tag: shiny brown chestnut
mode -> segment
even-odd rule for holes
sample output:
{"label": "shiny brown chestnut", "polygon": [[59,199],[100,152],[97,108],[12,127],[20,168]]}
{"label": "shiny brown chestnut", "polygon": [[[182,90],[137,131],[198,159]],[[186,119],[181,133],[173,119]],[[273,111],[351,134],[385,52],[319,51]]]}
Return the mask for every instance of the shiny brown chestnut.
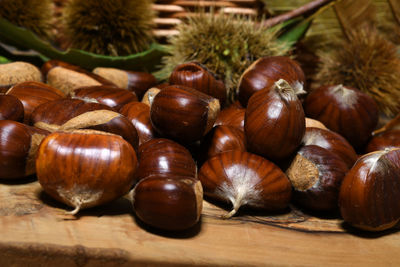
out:
{"label": "shiny brown chestnut", "polygon": [[400,149],[396,148],[382,151],[378,151],[367,154],[361,157],[350,170],[345,177],[340,188],[339,201],[340,210],[344,221],[355,227],[369,231],[381,231],[391,228],[399,222],[400,218],[400,166],[399,162],[400,158]]}
{"label": "shiny brown chestnut", "polygon": [[138,147],[139,138],[136,130],[132,123],[124,116],[111,110],[111,108],[103,104],[87,102],[79,99],[63,99],[45,103],[36,108],[32,114],[32,124],[36,127],[50,131],[82,129],[90,129],[107,132],[119,135],[129,142],[133,146],[136,151]]}
{"label": "shiny brown chestnut", "polygon": [[134,92],[131,92],[124,89],[113,87],[115,86],[107,86],[102,85],[98,86],[91,86],[81,87],[74,90],[70,92],[69,96],[74,99],[90,100],[94,100],[102,104],[109,106],[115,110],[119,110],[122,106],[130,102],[134,101],[138,101],[138,99]]}
{"label": "shiny brown chestnut", "polygon": [[221,80],[213,73],[203,65],[197,62],[190,62],[177,65],[172,72],[169,78],[169,83],[173,85],[181,85],[193,88],[199,91],[218,99],[221,105],[225,104],[227,97],[227,91],[224,82]]}
{"label": "shiny brown chestnut", "polygon": [[119,111],[123,115],[130,120],[136,129],[139,137],[139,145],[140,145],[156,137],[156,134],[151,123],[150,116],[150,107],[144,103],[138,102],[130,102],[122,107]]}
{"label": "shiny brown chestnut", "polygon": [[350,169],[358,158],[358,156],[353,148],[344,137],[335,132],[314,127],[307,127],[302,142],[303,146],[315,145],[326,149],[332,152],[340,157],[346,164],[349,169]]}
{"label": "shiny brown chestnut", "polygon": [[281,160],[293,154],[300,144],[305,131],[305,118],[303,108],[292,87],[284,80],[279,80],[272,89],[258,91],[250,98],[245,115],[245,122],[244,126],[248,150],[272,160]]}
{"label": "shiny brown chestnut", "polygon": [[36,81],[41,82],[42,78],[40,70],[35,66],[26,62],[18,61],[16,62],[8,63],[4,64],[0,64],[0,93],[4,93],[10,88],[16,84],[27,81]]}
{"label": "shiny brown chestnut", "polygon": [[338,197],[341,183],[348,170],[348,168],[342,159],[336,154],[321,147],[313,145],[307,145],[300,149],[286,172],[287,175],[293,186],[293,201],[300,206],[313,211],[330,211],[338,209]]}
{"label": "shiny brown chestnut", "polygon": [[153,227],[165,230],[174,231],[178,231],[187,229],[195,225],[199,220],[202,212],[203,196],[202,186],[200,181],[190,177],[168,178],[155,176],[139,181],[132,192],[133,209],[137,217],[145,223]]}
{"label": "shiny brown chestnut", "polygon": [[38,147],[42,139],[49,133],[45,131],[14,121],[8,120],[0,120],[0,179],[16,179],[26,177],[35,173],[35,158]]}
{"label": "shiny brown chestnut", "polygon": [[113,68],[96,67],[93,71],[93,73],[98,75],[112,82],[118,86],[118,87],[126,89],[135,93],[140,100],[146,91],[150,88],[156,86],[157,80],[152,74],[144,72],[132,71],[124,70]]}
{"label": "shiny brown chestnut", "polygon": [[375,151],[384,150],[390,148],[400,148],[400,130],[389,130],[391,131],[382,132],[384,133],[375,136],[371,139],[367,145],[366,150],[367,153]]}
{"label": "shiny brown chestnut", "polygon": [[173,85],[165,88],[155,95],[151,104],[150,115],[152,124],[155,130],[164,137],[168,137],[177,141],[185,143],[190,143],[198,140],[208,132],[212,128],[220,109],[219,100],[191,88],[178,85]]}
{"label": "shiny brown chestnut", "polygon": [[238,98],[242,106],[246,107],[249,99],[256,92],[263,89],[273,87],[275,82],[281,79],[286,80],[294,90],[297,95],[301,95],[306,93],[303,88],[305,81],[305,76],[303,71],[298,63],[290,58],[285,56],[275,56],[273,57],[264,57],[257,60],[244,71],[239,81],[238,88]]}
{"label": "shiny brown chestnut", "polygon": [[22,122],[24,117],[24,107],[20,100],[16,97],[11,95],[0,95],[0,120],[11,120],[15,121]]}
{"label": "shiny brown chestnut", "polygon": [[129,191],[134,183],[134,175],[137,168],[137,159],[134,151],[130,144],[119,136],[106,133],[88,130],[82,130],[74,132],[60,132],[52,133],[43,140],[39,147],[36,163],[37,175],[40,184],[45,192],[55,199],[75,209],[69,214],[76,214],[79,210],[103,204],[121,197]]}
{"label": "shiny brown chestnut", "polygon": [[378,121],[378,108],[372,97],[354,88],[341,85],[323,86],[311,92],[307,97],[304,103],[305,114],[309,117],[318,120],[324,124],[327,128],[340,134],[347,139],[352,146],[357,150],[362,149],[369,139],[373,130],[376,126]]}
{"label": "shiny brown chestnut", "polygon": [[22,103],[24,107],[24,123],[29,124],[32,112],[35,108],[44,103],[55,100],[65,98],[66,96],[64,93],[57,89],[41,82],[28,81],[28,82],[19,83],[15,85],[6,92],[7,95],[12,95],[18,98]]}
{"label": "shiny brown chestnut", "polygon": [[236,127],[241,130],[244,131],[244,123],[245,113],[246,109],[242,108],[231,107],[223,109],[222,109],[218,116],[217,117],[216,121],[213,126],[223,125]]}
{"label": "shiny brown chestnut", "polygon": [[136,177],[140,180],[152,175],[173,176],[183,176],[196,178],[197,172],[197,167],[189,151],[183,146],[171,140],[162,138],[155,138],[141,145],[138,150],[139,168]]}
{"label": "shiny brown chestnut", "polygon": [[245,152],[235,150],[219,154],[207,160],[200,169],[198,177],[203,186],[204,194],[213,199],[227,202],[232,204],[232,211],[225,215],[224,218],[229,218],[233,216],[241,206],[247,206],[256,209],[269,210],[271,211],[284,209],[288,206],[291,196],[291,185],[289,180],[283,172],[273,163],[257,155]]}

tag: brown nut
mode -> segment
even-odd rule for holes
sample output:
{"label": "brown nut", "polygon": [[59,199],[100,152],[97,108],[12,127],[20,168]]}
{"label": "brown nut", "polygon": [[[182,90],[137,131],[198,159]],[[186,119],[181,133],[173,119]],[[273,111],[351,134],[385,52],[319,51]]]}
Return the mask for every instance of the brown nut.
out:
{"label": "brown nut", "polygon": [[169,86],[161,90],[154,98],[151,104],[150,115],[151,121],[154,128],[161,136],[170,138],[182,143],[190,143],[198,140],[211,130],[218,114],[220,109],[219,100],[191,88],[177,85],[175,86]]}
{"label": "brown nut", "polygon": [[255,209],[270,210],[278,210],[286,208],[289,203],[291,195],[291,186],[290,182],[284,173],[273,163],[259,156],[247,152],[235,151],[229,151],[215,156],[206,161],[201,168],[198,176],[203,186],[204,194],[210,198],[230,203],[232,204],[232,211],[225,215],[224,218],[229,218],[233,216],[241,206],[248,206]]}
{"label": "brown nut", "polygon": [[393,148],[400,148],[400,130],[390,130],[378,135],[373,137],[369,142],[366,148],[367,153],[375,151],[383,150]]}
{"label": "brown nut", "polygon": [[214,125],[214,126],[223,125],[236,127],[241,130],[244,131],[244,123],[245,113],[246,109],[242,108],[232,107],[231,105],[231,107],[223,109],[219,114]]}
{"label": "brown nut", "polygon": [[122,107],[119,112],[123,115],[130,120],[136,129],[139,137],[139,145],[140,145],[150,140],[155,138],[156,134],[151,123],[150,116],[150,107],[144,103],[138,102],[130,102]]}
{"label": "brown nut", "polygon": [[171,178],[157,177],[150,177],[140,181],[135,187],[132,194],[133,208],[137,217],[145,223],[154,227],[165,230],[176,231],[188,229],[198,223],[202,211],[203,193],[201,184],[199,180],[189,177]]}
{"label": "brown nut", "polygon": [[364,145],[368,142],[372,132],[376,126],[378,121],[378,108],[372,97],[354,88],[340,85],[334,86],[323,86],[315,90],[308,95],[304,103],[304,109],[307,116],[320,121],[329,129],[338,133],[347,139],[352,146],[357,150],[362,150]]}
{"label": "brown nut", "polygon": [[246,110],[244,126],[248,150],[272,160],[278,160],[283,159],[291,155],[299,147],[305,131],[305,118],[302,106],[291,86],[285,80],[279,80],[273,89],[267,90],[262,90],[255,93],[250,99]]}
{"label": "brown nut", "polygon": [[8,90],[6,94],[15,96],[21,101],[24,107],[24,123],[29,124],[31,119],[31,115],[34,109],[40,105],[47,102],[59,99],[65,98],[66,96],[64,93],[57,89],[46,84],[39,82],[34,82],[30,81],[28,82],[18,83]]}
{"label": "brown nut", "polygon": [[339,196],[339,204],[342,217],[348,223],[355,227],[369,231],[381,231],[391,228],[399,222],[400,218],[400,149],[396,148],[382,151],[378,151],[367,154],[361,157],[350,170],[345,177],[342,183]]}
{"label": "brown nut", "polygon": [[65,133],[61,132],[53,133],[46,137],[40,145],[36,162],[37,175],[39,182],[46,193],[55,199],[68,205],[75,209],[70,214],[76,214],[79,210],[103,204],[119,198],[128,192],[134,183],[134,174],[137,168],[137,160],[135,152],[129,144],[119,136],[95,131],[85,130],[75,132]]}
{"label": "brown nut", "polygon": [[258,91],[264,89],[268,89],[274,86],[274,83],[281,79],[283,79],[287,81],[298,96],[306,93],[303,88],[305,81],[305,75],[298,63],[288,57],[282,56],[275,56],[273,57],[267,57],[261,58],[256,61],[246,69],[239,80],[238,89],[239,93],[238,98],[243,107],[246,107],[248,101],[253,94]]}
{"label": "brown nut", "polygon": [[338,209],[338,198],[340,186],[348,168],[342,159],[337,155],[321,147],[313,145],[303,146],[299,151],[288,169],[286,173],[293,186],[293,201],[297,204],[307,209],[315,211],[329,211]]}
{"label": "brown nut", "polygon": [[0,93],[4,93],[10,88],[16,84],[27,81],[36,81],[40,82],[42,79],[41,73],[39,69],[30,63],[18,61],[16,62],[8,63],[4,64],[0,64]]}
{"label": "brown nut", "polygon": [[102,104],[109,106],[115,110],[119,110],[122,106],[130,102],[135,101],[139,101],[134,92],[131,92],[124,89],[118,88],[111,86],[107,86],[101,85],[99,86],[93,86],[81,87],[70,92],[69,96],[74,99],[79,99],[91,101],[95,101]]}
{"label": "brown nut", "polygon": [[11,120],[15,121],[22,122],[24,117],[24,107],[20,100],[16,97],[11,95],[0,95],[0,120]]}
{"label": "brown nut", "polygon": [[38,147],[42,139],[49,133],[45,131],[14,121],[8,120],[0,120],[0,179],[14,179],[26,177],[35,173],[35,159]]}
{"label": "brown nut", "polygon": [[168,176],[183,176],[196,178],[197,172],[197,167],[189,151],[183,146],[171,140],[160,138],[153,139],[141,145],[138,150],[139,165],[139,169],[137,173],[137,179],[141,180],[149,176],[155,175]]}
{"label": "brown nut", "polygon": [[218,77],[203,65],[197,62],[190,62],[188,63],[184,63],[176,66],[172,72],[169,78],[169,83],[173,85],[180,85],[190,87],[218,99],[221,105],[224,105],[227,97],[227,91],[223,81],[217,78]]}
{"label": "brown nut", "polygon": [[156,78],[152,74],[144,72],[130,71],[113,68],[108,68],[98,67],[93,70],[93,73],[98,75],[112,82],[118,86],[118,87],[126,89],[135,93],[140,100],[146,91],[150,88],[156,86],[157,82]]}

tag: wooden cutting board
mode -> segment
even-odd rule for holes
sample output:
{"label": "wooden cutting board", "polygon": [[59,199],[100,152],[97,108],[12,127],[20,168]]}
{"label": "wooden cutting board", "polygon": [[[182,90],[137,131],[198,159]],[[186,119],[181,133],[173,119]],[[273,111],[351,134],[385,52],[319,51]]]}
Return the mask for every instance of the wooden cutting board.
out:
{"label": "wooden cutting board", "polygon": [[132,213],[129,200],[124,198],[104,206],[81,212],[79,219],[63,214],[66,207],[52,200],[42,191],[38,182],[33,180],[18,184],[0,181],[0,266],[128,266],[228,266],[303,265],[326,266],[334,265],[357,266],[400,266],[400,235],[399,228],[383,233],[365,233],[354,231],[335,218],[316,218],[293,209],[281,214],[267,215],[256,214],[246,215],[242,214],[230,220],[223,220],[218,217],[226,211],[205,201],[201,223],[189,231],[177,234],[171,234],[147,228],[137,221]]}

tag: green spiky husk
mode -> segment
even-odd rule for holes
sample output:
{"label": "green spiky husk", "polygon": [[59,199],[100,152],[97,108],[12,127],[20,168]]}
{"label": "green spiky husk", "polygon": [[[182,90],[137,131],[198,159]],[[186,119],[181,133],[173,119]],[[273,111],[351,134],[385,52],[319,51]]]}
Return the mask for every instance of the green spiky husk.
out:
{"label": "green spiky husk", "polygon": [[53,8],[53,4],[52,0],[1,0],[0,16],[6,19],[12,23],[18,26],[23,27],[30,30],[36,34],[40,37],[46,39],[51,39],[53,26],[52,27]]}
{"label": "green spiky husk", "polygon": [[99,54],[117,56],[127,55],[137,53],[146,50],[154,39],[152,34],[154,13],[152,9],[152,0],[147,0],[71,0],[65,7],[64,17],[65,27],[65,33],[72,47]]}
{"label": "green spiky husk", "polygon": [[400,59],[395,45],[380,35],[376,29],[370,28],[362,28],[356,30],[349,34],[349,40],[342,40],[338,41],[332,46],[339,49],[333,49],[329,52],[319,52],[320,63],[318,67],[316,78],[317,85],[328,84],[343,84],[357,88],[373,97],[378,105],[381,111],[387,115],[392,116],[400,112]]}
{"label": "green spiky husk", "polygon": [[208,68],[223,79],[228,90],[228,95],[231,101],[234,99],[237,84],[240,77],[244,70],[253,62],[257,59],[264,56],[270,56],[285,55],[289,49],[287,45],[281,42],[277,41],[277,30],[268,30],[264,28],[258,27],[253,19],[232,15],[221,15],[201,12],[196,16],[190,17],[186,22],[178,25],[179,35],[173,36],[169,39],[171,54],[163,59],[164,67],[161,71],[166,78],[176,65],[186,62],[195,61],[202,63]]}

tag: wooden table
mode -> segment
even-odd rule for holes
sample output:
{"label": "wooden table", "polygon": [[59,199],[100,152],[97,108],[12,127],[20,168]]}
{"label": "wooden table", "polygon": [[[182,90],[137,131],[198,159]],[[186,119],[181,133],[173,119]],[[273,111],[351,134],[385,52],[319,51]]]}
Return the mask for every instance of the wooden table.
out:
{"label": "wooden table", "polygon": [[230,220],[223,220],[218,217],[226,211],[205,201],[201,223],[189,231],[178,234],[169,234],[147,228],[134,218],[128,198],[123,198],[108,205],[81,212],[80,218],[69,217],[63,213],[66,207],[50,199],[41,189],[37,182],[32,180],[27,183],[14,184],[0,181],[0,266],[127,266],[230,266],[305,265],[326,266],[335,265],[358,266],[400,266],[400,234],[397,229],[383,233],[362,233],[350,229],[339,220],[332,218],[318,219],[293,209],[286,213],[266,216],[256,215],[241,215]]}

